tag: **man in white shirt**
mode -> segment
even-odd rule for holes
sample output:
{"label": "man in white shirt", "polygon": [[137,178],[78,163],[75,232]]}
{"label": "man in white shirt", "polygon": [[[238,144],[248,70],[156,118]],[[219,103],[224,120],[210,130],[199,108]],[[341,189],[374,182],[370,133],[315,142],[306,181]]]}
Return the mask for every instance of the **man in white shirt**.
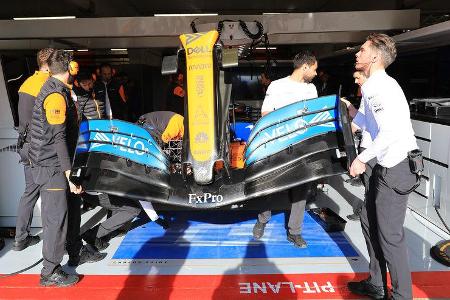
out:
{"label": "man in white shirt", "polygon": [[403,225],[407,208],[408,195],[403,193],[411,189],[416,184],[416,175],[411,172],[408,159],[408,152],[418,148],[412,127],[408,104],[401,88],[395,80],[386,74],[385,70],[396,58],[395,42],[385,34],[370,34],[356,55],[356,69],[363,71],[368,78],[362,87],[363,104],[357,112],[353,107],[349,109],[350,115],[354,116],[353,124],[369,133],[373,141],[352,163],[349,171],[351,176],[358,176],[366,171],[366,164],[372,159],[377,158],[377,162],[370,178],[369,190],[361,215],[361,223],[370,258],[369,269],[370,274],[369,278],[359,282],[348,282],[348,289],[356,294],[368,296],[377,299],[382,299],[387,295],[386,264],[389,269],[392,285],[392,299],[412,299],[412,289],[411,276],[408,264],[408,256]]}
{"label": "man in white shirt", "polygon": [[[271,82],[267,90],[260,114],[263,116],[275,110],[299,101],[308,99],[317,98],[317,91],[315,86],[311,82],[316,75],[318,64],[317,60],[313,54],[307,50],[296,55],[293,61],[294,67],[294,71],[290,76]],[[289,190],[289,196],[291,203],[291,210],[288,225],[287,239],[297,247],[304,248],[308,245],[301,236],[302,226],[306,202],[306,200],[311,193],[315,184],[314,182],[299,186]],[[255,239],[260,239],[264,234],[264,230],[267,223],[271,217],[271,211],[267,210],[259,214],[257,222],[254,226],[253,231],[253,235]]]}
{"label": "man in white shirt", "polygon": [[291,75],[271,82],[267,89],[264,101],[261,110],[261,115],[263,116],[270,112],[296,102],[308,99],[317,98],[318,94],[315,85],[310,82],[317,74],[316,72],[318,65],[316,58],[310,52],[304,52],[307,54],[301,53],[297,54],[294,60],[294,70]]}

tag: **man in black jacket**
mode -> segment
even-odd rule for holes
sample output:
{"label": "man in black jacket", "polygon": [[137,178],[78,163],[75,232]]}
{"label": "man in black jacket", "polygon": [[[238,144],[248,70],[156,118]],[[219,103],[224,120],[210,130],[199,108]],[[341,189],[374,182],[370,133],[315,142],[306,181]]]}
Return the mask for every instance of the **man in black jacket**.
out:
{"label": "man in black jacket", "polygon": [[69,180],[71,165],[70,153],[74,152],[78,131],[78,120],[75,105],[71,99],[69,82],[72,75],[76,72],[75,65],[70,66],[71,58],[69,54],[58,49],[50,55],[48,62],[49,68],[52,75],[43,86],[37,96],[31,117],[30,144],[29,156],[33,181],[37,186],[41,195],[42,205],[43,241],[43,265],[40,282],[41,286],[69,286],[77,283],[79,279],[77,275],[69,275],[63,271],[60,265],[64,254],[64,245],[66,240],[68,216],[68,192],[77,194],[81,193],[81,187],[77,186]]}
{"label": "man in black jacket", "polygon": [[112,77],[112,69],[111,65],[107,64],[102,64],[100,67],[100,72],[101,78],[95,82],[94,87],[94,91],[97,99],[101,101],[105,104],[105,111],[107,119],[113,119],[128,120],[128,114],[127,99],[124,88],[120,82],[116,80]]}
{"label": "man in black jacket", "polygon": [[91,74],[87,72],[83,72],[78,75],[77,79],[79,86],[74,86],[73,90],[76,96],[77,107],[80,119],[83,116],[89,119],[101,119],[105,118],[105,107],[104,102],[97,98],[93,90],[94,85],[94,81]]}

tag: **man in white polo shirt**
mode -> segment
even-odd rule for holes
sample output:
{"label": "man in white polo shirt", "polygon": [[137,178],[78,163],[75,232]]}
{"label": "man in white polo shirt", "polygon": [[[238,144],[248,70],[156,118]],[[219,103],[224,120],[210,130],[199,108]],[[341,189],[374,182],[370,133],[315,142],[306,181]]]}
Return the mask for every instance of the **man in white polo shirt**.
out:
{"label": "man in white polo shirt", "polygon": [[[317,91],[315,86],[311,82],[316,75],[318,64],[317,60],[311,52],[304,51],[297,54],[293,59],[294,70],[291,75],[281,79],[273,81],[268,87],[261,111],[261,115],[263,116],[275,110],[299,101],[308,99],[317,98]],[[308,183],[289,190],[289,198],[291,202],[291,210],[288,225],[288,230],[287,239],[297,247],[303,248],[308,247],[301,234],[306,201],[316,183]],[[264,234],[264,230],[267,223],[271,217],[271,211],[267,210],[259,214],[257,222],[254,226],[253,231],[253,235],[255,239],[260,239]]]}
{"label": "man in white polo shirt", "polygon": [[369,132],[373,142],[352,162],[350,169],[350,175],[357,176],[366,171],[366,164],[372,159],[377,158],[377,162],[370,177],[369,190],[361,215],[361,223],[370,258],[369,269],[370,277],[360,282],[348,282],[348,289],[354,293],[377,299],[383,299],[387,294],[386,272],[389,268],[392,285],[392,299],[412,299],[412,287],[404,229],[403,226],[407,209],[408,193],[416,183],[416,175],[410,171],[408,156],[409,152],[418,148],[410,119],[410,114],[407,101],[401,88],[395,80],[386,74],[385,69],[396,59],[396,48],[393,39],[384,34],[370,34],[356,55],[356,69],[363,71],[368,78],[362,87],[362,107],[357,111],[350,109],[350,115],[354,115],[353,124],[360,128]]}
{"label": "man in white polo shirt", "polygon": [[264,101],[261,110],[261,115],[263,116],[270,112],[296,102],[308,99],[317,98],[318,94],[315,85],[311,83],[312,79],[317,75],[316,70],[317,72],[318,63],[314,55],[307,51],[296,54],[294,61],[294,70],[291,75],[271,82],[267,89]]}

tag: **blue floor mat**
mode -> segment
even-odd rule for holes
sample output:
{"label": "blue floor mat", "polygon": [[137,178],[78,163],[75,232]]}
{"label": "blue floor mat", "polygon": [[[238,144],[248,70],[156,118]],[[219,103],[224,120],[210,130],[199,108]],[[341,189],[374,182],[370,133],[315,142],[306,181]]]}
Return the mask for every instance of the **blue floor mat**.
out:
{"label": "blue floor mat", "polygon": [[[204,259],[239,258],[278,258],[301,257],[350,257],[359,256],[341,232],[328,233],[313,219],[309,213],[305,213],[302,235],[309,245],[304,249],[296,248],[286,240],[285,219],[285,212],[273,213],[272,217],[266,228],[264,237],[259,241],[252,239],[252,229],[255,222],[256,213],[252,212],[216,211],[191,211],[187,212],[171,212],[163,217],[171,219],[171,226],[167,231],[153,222],[146,223],[128,232],[112,259]],[[146,222],[144,218],[136,221]]]}

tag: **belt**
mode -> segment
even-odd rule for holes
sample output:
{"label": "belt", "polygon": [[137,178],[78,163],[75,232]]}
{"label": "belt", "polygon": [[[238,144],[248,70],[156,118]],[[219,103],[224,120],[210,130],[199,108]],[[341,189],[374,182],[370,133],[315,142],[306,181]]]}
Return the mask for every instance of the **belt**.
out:
{"label": "belt", "polygon": [[386,171],[395,167],[396,167],[402,163],[407,162],[408,162],[408,158],[406,158],[404,159],[397,164],[391,167],[385,167],[379,164],[378,164],[380,167],[382,171],[386,172]]}

